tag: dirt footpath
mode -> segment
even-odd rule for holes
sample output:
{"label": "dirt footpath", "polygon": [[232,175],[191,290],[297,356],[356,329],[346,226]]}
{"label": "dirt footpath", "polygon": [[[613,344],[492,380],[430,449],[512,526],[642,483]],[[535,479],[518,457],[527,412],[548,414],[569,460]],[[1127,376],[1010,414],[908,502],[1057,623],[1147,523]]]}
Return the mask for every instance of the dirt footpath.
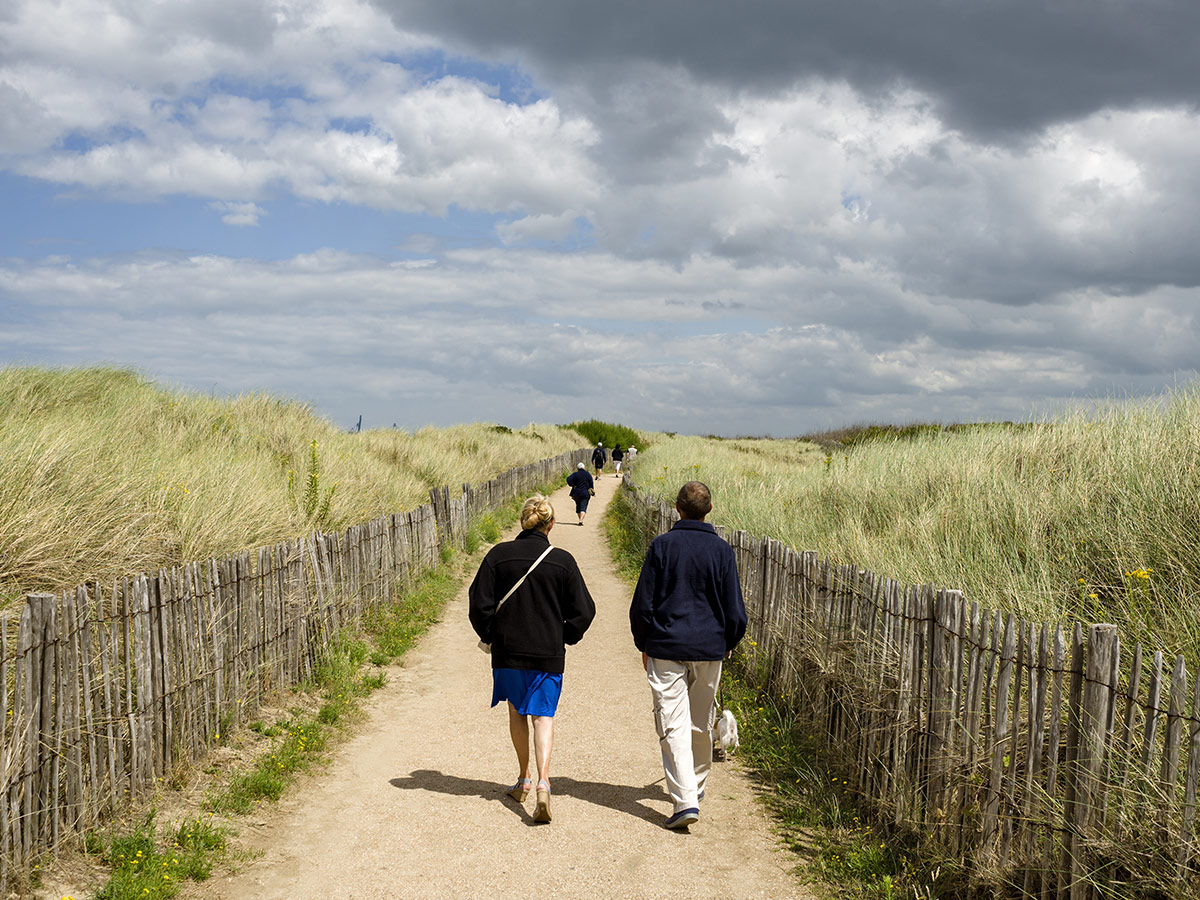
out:
{"label": "dirt footpath", "polygon": [[517,775],[504,707],[490,708],[490,668],[469,625],[465,587],[402,667],[392,668],[389,683],[367,701],[368,723],[336,750],[325,772],[300,782],[280,804],[247,821],[242,834],[261,855],[234,875],[187,887],[184,896],[198,900],[462,898],[744,898],[810,897],[789,872],[789,856],[776,849],[769,822],[735,763],[716,763],[698,823],[687,832],[666,831],[661,824],[670,811],[645,677],[628,629],[629,589],[614,574],[600,519],[619,482],[611,474],[599,481],[586,526],[579,527],[565,488],[552,496],[559,519],[550,541],[576,556],[599,612],[583,643],[568,650],[551,767],[553,823],[532,823],[533,795],[522,808],[503,794]]}

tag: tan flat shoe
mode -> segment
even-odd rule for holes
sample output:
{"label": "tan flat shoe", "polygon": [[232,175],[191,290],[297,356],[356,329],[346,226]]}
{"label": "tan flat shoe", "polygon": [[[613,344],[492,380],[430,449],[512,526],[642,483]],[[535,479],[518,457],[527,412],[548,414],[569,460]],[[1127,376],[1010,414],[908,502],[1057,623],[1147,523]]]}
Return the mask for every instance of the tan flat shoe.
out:
{"label": "tan flat shoe", "polygon": [[522,778],[510,788],[507,791],[508,796],[520,803],[524,802],[528,796],[532,783],[531,779],[526,778]]}
{"label": "tan flat shoe", "polygon": [[537,787],[536,793],[537,797],[536,806],[533,818],[534,822],[547,823],[551,822],[552,818],[550,807],[550,792],[549,785],[544,781],[539,781]]}

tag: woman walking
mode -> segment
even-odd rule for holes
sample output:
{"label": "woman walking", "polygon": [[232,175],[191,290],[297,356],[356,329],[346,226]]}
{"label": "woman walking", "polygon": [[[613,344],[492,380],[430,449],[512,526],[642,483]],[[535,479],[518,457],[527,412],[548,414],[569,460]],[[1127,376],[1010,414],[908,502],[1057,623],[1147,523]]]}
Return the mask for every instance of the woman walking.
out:
{"label": "woman walking", "polygon": [[547,498],[537,494],[525,502],[520,519],[522,531],[514,540],[495,545],[486,555],[469,589],[469,620],[482,642],[490,643],[493,678],[492,706],[507,700],[510,735],[518,760],[518,778],[506,793],[523,804],[533,786],[529,743],[531,718],[537,776],[535,822],[551,822],[549,768],[553,742],[553,724],[562,687],[566,645],[578,643],[594,619],[595,606],[574,558],[566,551],[551,546],[548,536],[555,523],[554,510]]}
{"label": "woman walking", "polygon": [[579,525],[583,525],[589,502],[591,497],[594,493],[594,479],[586,470],[585,463],[581,462],[577,465],[577,470],[569,475],[566,480],[571,489],[569,496],[574,501]]}

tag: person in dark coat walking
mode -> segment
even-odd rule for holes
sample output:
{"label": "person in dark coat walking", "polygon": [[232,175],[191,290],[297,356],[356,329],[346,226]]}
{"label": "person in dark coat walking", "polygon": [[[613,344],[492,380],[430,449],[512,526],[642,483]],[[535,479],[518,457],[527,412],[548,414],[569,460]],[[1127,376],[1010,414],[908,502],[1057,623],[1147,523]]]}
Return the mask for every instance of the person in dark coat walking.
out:
{"label": "person in dark coat walking", "polygon": [[553,742],[553,724],[562,688],[566,645],[578,644],[595,617],[595,606],[577,564],[569,552],[551,546],[548,536],[555,522],[554,509],[547,498],[537,494],[525,502],[520,520],[523,531],[513,540],[494,545],[485,556],[469,589],[469,620],[482,642],[490,643],[493,680],[492,707],[507,700],[510,735],[518,758],[518,779],[506,793],[518,802],[524,802],[533,784],[529,749],[531,716],[538,782],[534,821],[551,822],[549,768]]}
{"label": "person in dark coat walking", "polygon": [[616,477],[620,479],[621,473],[622,462],[624,458],[624,453],[619,442],[614,447],[612,453],[612,458],[615,467]]}
{"label": "person in dark coat walking", "polygon": [[670,531],[655,538],[648,549],[630,607],[630,624],[635,645],[641,652],[653,698],[655,726],[659,736],[667,788],[674,810],[665,823],[668,828],[682,828],[699,821],[699,806],[714,756],[710,725],[723,660],[729,657],[744,635],[748,623],[733,550],[704,519],[712,509],[711,492],[702,482],[687,482],[678,493],[675,506],[681,518]]}
{"label": "person in dark coat walking", "polygon": [[602,442],[598,442],[597,446],[592,453],[592,460],[598,477],[602,473],[603,467],[607,460],[607,451],[605,450]]}
{"label": "person in dark coat walking", "polygon": [[584,462],[579,462],[576,471],[567,477],[566,482],[571,487],[570,496],[574,501],[579,525],[583,526],[590,499],[594,492],[594,481],[592,477],[587,471]]}

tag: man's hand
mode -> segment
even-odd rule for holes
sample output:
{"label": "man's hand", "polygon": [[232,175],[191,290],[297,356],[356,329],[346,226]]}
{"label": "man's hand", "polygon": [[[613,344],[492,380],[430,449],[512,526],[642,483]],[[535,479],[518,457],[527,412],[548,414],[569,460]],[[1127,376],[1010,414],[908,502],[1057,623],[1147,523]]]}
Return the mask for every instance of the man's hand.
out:
{"label": "man's hand", "polygon": [[648,671],[648,662],[649,658],[647,652],[642,652],[642,659],[644,670]]}

